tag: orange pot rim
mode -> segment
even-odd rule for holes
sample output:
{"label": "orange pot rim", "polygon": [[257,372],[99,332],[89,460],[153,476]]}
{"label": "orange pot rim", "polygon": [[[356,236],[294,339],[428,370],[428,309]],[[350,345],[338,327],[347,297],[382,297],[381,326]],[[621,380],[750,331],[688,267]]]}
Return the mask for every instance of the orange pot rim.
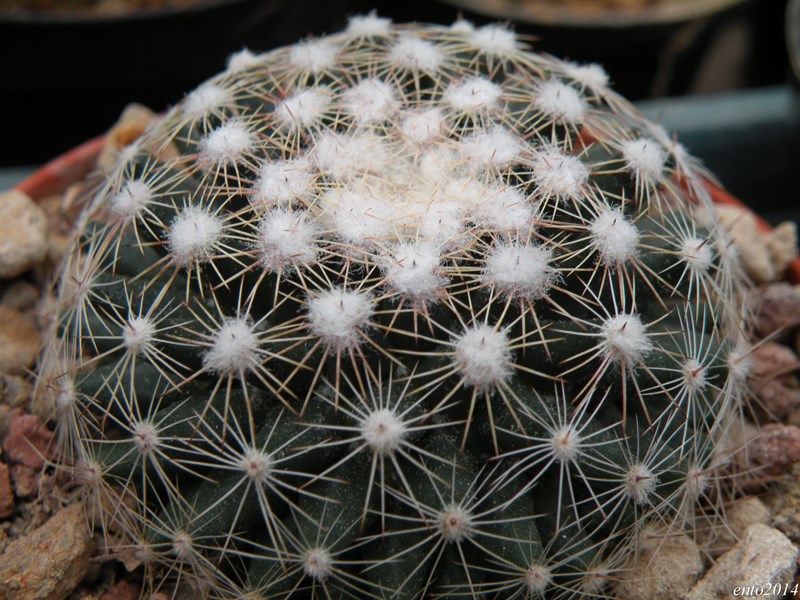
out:
{"label": "orange pot rim", "polygon": [[15,186],[16,189],[26,194],[34,200],[40,200],[46,197],[63,193],[70,185],[84,178],[95,168],[97,160],[104,146],[106,135],[100,135],[72,149],[48,162],[24,180]]}
{"label": "orange pot rim", "polygon": [[[105,143],[106,135],[101,135],[86,142],[48,162],[15,187],[37,201],[45,197],[63,193],[69,185],[83,178],[93,170]],[[755,217],[757,226],[766,233],[772,230],[772,226],[741,201],[726,190],[709,180],[704,180],[705,187],[716,204],[741,208],[750,212]],[[794,258],[786,269],[785,278],[794,284],[800,284],[800,256]]]}

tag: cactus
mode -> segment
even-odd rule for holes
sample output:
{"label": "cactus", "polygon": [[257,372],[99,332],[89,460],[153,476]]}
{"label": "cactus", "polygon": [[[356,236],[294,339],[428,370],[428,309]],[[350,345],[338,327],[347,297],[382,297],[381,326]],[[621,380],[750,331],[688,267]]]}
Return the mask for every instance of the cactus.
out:
{"label": "cactus", "polygon": [[52,339],[42,357],[42,389],[52,398],[64,463],[80,478],[90,513],[108,535],[111,551],[146,564],[154,579],[182,580],[211,597],[286,598],[540,598],[606,597],[645,528],[691,532],[698,514],[720,511],[725,484],[717,476],[726,432],[741,410],[748,364],[742,320],[744,280],[703,185],[708,174],[667,134],[610,89],[603,69],[536,54],[512,31],[500,25],[398,26],[373,14],[354,18],[344,32],[258,55],[245,50],[231,57],[227,70],[190,93],[123,153],[88,202],[55,295]]}

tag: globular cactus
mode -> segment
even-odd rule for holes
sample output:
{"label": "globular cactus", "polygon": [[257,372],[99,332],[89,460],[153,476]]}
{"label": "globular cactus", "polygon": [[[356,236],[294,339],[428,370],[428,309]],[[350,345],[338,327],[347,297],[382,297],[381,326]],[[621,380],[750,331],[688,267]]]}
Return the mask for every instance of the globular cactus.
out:
{"label": "globular cactus", "polygon": [[715,514],[725,494],[717,476],[726,432],[741,410],[748,365],[743,329],[743,280],[704,187],[706,175],[680,145],[611,90],[603,69],[535,54],[511,30],[499,25],[397,26],[373,14],[353,19],[345,32],[259,55],[243,51],[231,57],[227,70],[190,94],[128,148],[87,206],[57,289],[52,341],[42,357],[43,385],[54,401],[64,462],[84,481],[89,510],[105,529],[111,551],[146,564],[155,577],[186,580],[211,597],[286,598],[539,598],[607,597],[646,527],[674,533],[693,530],[698,513]]}

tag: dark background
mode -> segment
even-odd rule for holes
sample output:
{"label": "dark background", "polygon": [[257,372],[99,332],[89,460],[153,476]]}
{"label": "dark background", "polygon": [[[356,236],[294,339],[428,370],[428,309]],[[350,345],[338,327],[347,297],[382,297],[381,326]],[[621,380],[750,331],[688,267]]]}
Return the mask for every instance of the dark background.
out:
{"label": "dark background", "polygon": [[[494,16],[457,9],[455,0],[400,1],[332,0],[209,0],[194,9],[99,19],[84,15],[44,17],[40,14],[0,14],[0,110],[1,120],[0,167],[39,164],[110,128],[126,105],[136,101],[160,112],[181,99],[187,91],[224,68],[227,56],[245,46],[256,51],[289,44],[305,36],[337,31],[346,25],[348,16],[374,10],[397,21],[451,23],[461,14],[478,24],[496,21]],[[771,221],[788,218],[800,221],[800,197],[792,179],[800,167],[800,145],[797,140],[800,107],[784,41],[786,0],[744,0],[731,10],[687,23],[608,27],[589,22],[579,26],[547,26],[518,22],[512,24],[519,33],[536,36],[535,49],[582,62],[599,62],[605,66],[616,89],[631,100],[642,101],[645,112],[679,134],[679,139],[706,162],[732,192],[759,209]]]}

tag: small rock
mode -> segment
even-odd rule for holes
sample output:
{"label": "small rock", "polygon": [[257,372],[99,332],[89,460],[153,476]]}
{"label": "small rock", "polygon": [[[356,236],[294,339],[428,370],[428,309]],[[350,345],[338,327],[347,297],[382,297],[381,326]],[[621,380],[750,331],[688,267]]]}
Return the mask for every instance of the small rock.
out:
{"label": "small rock", "polygon": [[796,567],[797,549],[786,536],[779,531],[763,524],[756,524],[748,527],[741,541],[732,549],[717,560],[702,579],[698,582],[687,596],[685,600],[735,600],[744,596],[740,589],[745,586],[771,586],[772,590],[777,585],[783,585],[791,582]]}
{"label": "small rock", "polygon": [[764,283],[774,281],[778,273],[773,262],[766,240],[766,236],[759,230],[753,214],[748,210],[742,208],[722,205],[716,208],[722,225],[730,234],[739,249],[741,264],[748,275],[757,283]]}
{"label": "small rock", "polygon": [[800,358],[787,346],[772,342],[767,342],[755,349],[751,354],[751,368],[749,381],[752,391],[760,401],[760,405],[767,412],[766,417],[771,420],[784,420],[790,416],[800,404],[800,382],[795,374],[800,368]]}
{"label": "small rock", "polygon": [[[32,392],[32,386],[30,382],[22,376],[12,375],[4,375],[0,374],[0,401],[12,408],[17,408],[22,407],[30,400]],[[0,422],[0,432],[5,432],[4,426]]]}
{"label": "small rock", "polygon": [[754,317],[756,331],[759,336],[765,337],[779,331],[786,334],[800,324],[800,285],[793,285],[786,282],[779,282],[763,286],[754,290],[749,300]]}
{"label": "small rock", "polygon": [[5,291],[0,300],[0,304],[17,310],[24,311],[34,307],[38,301],[40,296],[40,288],[28,281],[21,279],[17,279]]}
{"label": "small rock", "polygon": [[727,527],[737,539],[741,538],[745,535],[746,531],[751,525],[758,524],[769,525],[771,516],[770,510],[767,506],[760,498],[753,496],[737,499],[725,513],[725,522]]}
{"label": "small rock", "polygon": [[0,519],[4,519],[10,517],[15,511],[13,488],[12,490],[9,466],[7,464],[0,462]]}
{"label": "small rock", "polygon": [[[98,159],[98,165],[104,173],[112,173],[118,165],[121,151],[138,139],[145,130],[154,122],[158,120],[158,116],[145,106],[133,103],[125,108],[118,121],[109,131],[106,136],[106,143]],[[173,144],[152,149],[162,160],[176,157],[177,152]]]}
{"label": "small rock", "polygon": [[703,562],[699,548],[693,540],[686,535],[662,534],[643,534],[639,551],[631,566],[618,575],[622,578],[616,584],[616,590],[619,600],[660,600],[666,598],[680,598],[688,591],[697,579],[703,568]]}
{"label": "small rock", "polygon": [[744,535],[748,527],[754,524],[769,525],[771,521],[771,510],[760,498],[753,496],[736,499],[726,510],[723,517],[711,516],[704,522],[698,523],[696,537],[704,550],[715,556],[722,554],[730,550]]}
{"label": "small rock", "polygon": [[64,259],[67,255],[72,243],[71,237],[57,233],[53,233],[49,236],[48,243],[48,248],[47,259],[49,264],[56,267],[61,264]]}
{"label": "small rock", "polygon": [[772,262],[779,277],[782,275],[792,260],[798,256],[798,251],[797,226],[792,222],[784,222],[775,227],[772,231],[766,238],[766,243]]}
{"label": "small rock", "polygon": [[14,494],[18,497],[24,499],[32,498],[37,495],[41,476],[41,470],[31,468],[22,464],[15,464],[10,467],[10,476],[13,483]]}
{"label": "small rock", "polygon": [[51,457],[53,452],[52,443],[53,434],[43,423],[40,417],[29,414],[20,409],[16,409],[9,415],[8,424],[8,432],[3,442],[2,446],[11,462],[18,463],[35,470],[42,468],[47,459]]}
{"label": "small rock", "polygon": [[76,504],[62,510],[33,532],[10,543],[0,560],[0,596],[6,600],[64,600],[83,578],[89,567],[94,547],[85,518],[82,513],[80,504]]}
{"label": "small rock", "polygon": [[44,259],[47,251],[47,220],[43,211],[25,194],[16,190],[0,193],[0,278],[10,279],[41,263]]}
{"label": "small rock", "polygon": [[7,373],[16,374],[21,373],[33,366],[40,348],[40,333],[36,326],[31,319],[16,309],[0,305],[0,373]]}
{"label": "small rock", "polygon": [[77,216],[76,212],[85,207],[85,199],[92,194],[86,189],[87,184],[82,180],[68,186],[63,193],[38,198],[37,203],[48,218],[49,235],[59,234],[68,236],[74,232]]}
{"label": "small rock", "polygon": [[772,512],[772,525],[786,535],[796,543],[800,543],[800,464],[796,464],[790,469],[790,473],[784,477],[764,495],[764,500]]}
{"label": "small rock", "polygon": [[786,425],[778,423],[772,423],[762,427],[758,435],[750,441],[744,453],[746,457],[750,471],[771,476],[777,476],[786,472],[789,467],[800,460],[800,428],[792,425]]}
{"label": "small rock", "polygon": [[114,585],[106,592],[102,595],[100,600],[139,600],[141,589],[139,585],[123,580]]}

